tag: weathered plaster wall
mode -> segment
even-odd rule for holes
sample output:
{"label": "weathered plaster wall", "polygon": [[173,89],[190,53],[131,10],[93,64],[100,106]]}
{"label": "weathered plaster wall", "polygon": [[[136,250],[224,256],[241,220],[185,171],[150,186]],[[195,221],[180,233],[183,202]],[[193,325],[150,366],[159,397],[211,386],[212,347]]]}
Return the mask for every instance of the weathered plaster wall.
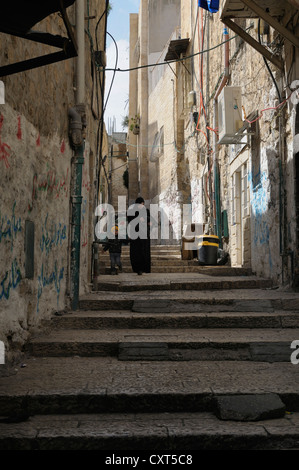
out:
{"label": "weathered plaster wall", "polygon": [[[8,337],[16,345],[27,339],[29,327],[39,324],[51,312],[64,308],[68,274],[69,215],[70,180],[71,172],[71,151],[67,143],[58,135],[44,136],[22,115],[13,110],[9,104],[1,105],[1,181],[0,252],[1,256],[0,271],[1,280],[0,297],[0,323],[1,339]],[[34,225],[34,279],[26,279],[25,266],[25,221],[32,221]]]}
{"label": "weathered plaster wall", "polygon": [[[292,142],[294,135],[290,130],[291,118],[288,107],[283,107],[281,129],[279,125],[278,110],[267,110],[261,114],[261,110],[279,105],[275,88],[261,55],[238,38],[230,40],[230,73],[228,86],[241,86],[243,111],[246,117],[252,112],[257,111],[259,116],[257,123],[257,137],[249,140],[248,175],[250,190],[250,226],[248,232],[252,238],[246,242],[251,245],[250,263],[254,271],[263,276],[271,277],[278,282],[290,282],[291,268],[290,257],[283,272],[280,251],[281,243],[287,249],[294,245],[295,216],[293,171]],[[201,179],[205,167],[196,164],[203,158],[206,163],[208,154],[216,157],[220,167],[221,189],[221,207],[228,210],[228,220],[231,221],[232,207],[230,198],[231,188],[231,163],[234,159],[231,152],[231,146],[220,146],[213,154],[213,132],[207,131],[206,124],[213,128],[213,97],[224,71],[223,46],[194,58],[193,65],[194,74],[189,85],[195,87],[198,105],[190,111],[199,110],[200,102],[200,93],[198,85],[200,81],[200,61],[202,56],[203,92],[207,123],[202,112],[198,136],[190,140],[198,140],[197,146],[200,151],[197,155],[186,146],[185,156],[190,162],[191,174]],[[197,28],[194,32],[195,19],[197,14],[195,6],[192,15],[185,2],[182,11],[182,37],[194,36],[193,50],[197,51],[201,35],[197,35],[201,28],[201,11],[199,14]],[[218,14],[214,14],[210,20],[210,28],[209,45],[207,41],[207,33],[204,37],[204,49],[215,46],[223,41],[223,25],[219,19]],[[285,77],[271,65],[274,74],[283,96],[287,96]],[[231,243],[235,228],[230,221],[230,235],[228,248],[232,250]],[[194,200],[194,191],[198,190],[198,185],[191,183],[191,200]],[[263,40],[269,43],[276,39],[272,31],[269,37],[264,36]],[[208,136],[211,147],[209,152],[207,143],[202,131]],[[250,27],[251,21],[247,20],[243,27]],[[249,33],[256,38],[256,32],[252,29]],[[208,23],[203,23],[206,31]],[[189,134],[185,131],[185,141]],[[280,187],[282,182],[283,188],[280,194]],[[281,202],[283,206],[283,213],[281,213]],[[235,34],[230,31],[230,38]],[[205,12],[202,19],[206,21]],[[192,52],[191,46],[187,54]],[[212,168],[211,177],[214,177]],[[207,73],[208,60],[209,68]],[[282,180],[280,166],[282,170]]]}
{"label": "weathered plaster wall", "polygon": [[[54,312],[69,307],[70,277],[69,267],[70,249],[70,225],[73,165],[73,150],[70,146],[68,131],[68,111],[75,103],[75,58],[2,78],[5,84],[5,104],[0,105],[0,169],[1,179],[0,202],[0,340],[5,343],[7,361],[15,356],[28,338],[42,327],[43,320],[48,320]],[[99,150],[97,146],[97,132],[100,115],[96,116],[93,108],[94,88],[90,72],[90,41],[86,34],[86,101],[87,131],[82,180],[80,293],[86,292],[90,288],[91,276],[91,252],[94,236],[93,229],[98,169],[96,161]],[[1,64],[10,63],[48,52],[46,47],[1,34]],[[34,224],[34,267],[32,279],[26,275],[25,231],[29,221]],[[62,20],[58,15],[53,15],[38,25],[39,29],[56,34],[66,34]],[[105,7],[105,1],[99,0],[90,13],[100,17]],[[74,9],[70,8],[68,12],[71,23],[74,23]],[[90,27],[91,34],[94,35],[95,22]],[[104,40],[99,33],[99,42]]]}

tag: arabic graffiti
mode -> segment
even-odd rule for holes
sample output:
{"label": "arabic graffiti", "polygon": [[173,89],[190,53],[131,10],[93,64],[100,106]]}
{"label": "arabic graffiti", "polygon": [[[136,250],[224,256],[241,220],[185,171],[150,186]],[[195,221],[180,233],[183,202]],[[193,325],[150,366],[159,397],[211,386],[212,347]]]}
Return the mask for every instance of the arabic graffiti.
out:
{"label": "arabic graffiti", "polygon": [[13,249],[13,245],[16,238],[18,232],[21,232],[21,218],[17,218],[15,214],[16,201],[13,204],[11,216],[1,216],[1,211],[0,214],[0,244],[2,240],[7,240],[11,245],[11,250]]}
{"label": "arabic graffiti", "polygon": [[30,213],[33,208],[35,202],[38,198],[38,193],[42,192],[53,195],[55,198],[59,198],[61,195],[65,195],[66,198],[68,194],[68,179],[69,169],[67,169],[66,174],[62,176],[58,176],[55,170],[48,170],[47,174],[43,176],[39,176],[35,173],[33,177],[32,186],[32,194],[31,203],[28,204],[28,209]]}
{"label": "arabic graffiti", "polygon": [[4,297],[7,301],[9,298],[11,289],[15,289],[18,285],[20,282],[22,278],[19,266],[16,259],[15,258],[12,262],[10,269],[5,273],[1,280],[0,285],[0,300]]}
{"label": "arabic graffiti", "polygon": [[40,274],[38,277],[38,281],[37,302],[37,313],[39,310],[39,300],[43,293],[43,291],[46,286],[53,285],[56,291],[57,295],[57,303],[58,305],[61,286],[61,282],[64,276],[64,267],[58,268],[57,261],[55,261],[53,269],[49,273],[43,264],[41,265],[41,269]]}
{"label": "arabic graffiti", "polygon": [[56,247],[60,245],[61,247],[63,240],[67,239],[66,238],[67,228],[65,224],[58,223],[52,222],[49,227],[48,222],[48,214],[47,214],[44,221],[42,225],[42,233],[40,243],[40,247],[41,251],[46,253],[47,256],[52,249],[52,248]]}

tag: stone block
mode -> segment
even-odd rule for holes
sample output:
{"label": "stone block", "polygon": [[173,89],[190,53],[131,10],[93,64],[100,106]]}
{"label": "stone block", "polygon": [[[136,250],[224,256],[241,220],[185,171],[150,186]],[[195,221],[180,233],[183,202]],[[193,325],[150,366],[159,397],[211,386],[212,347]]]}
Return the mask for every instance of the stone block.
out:
{"label": "stone block", "polygon": [[252,360],[256,361],[277,362],[277,361],[282,362],[289,362],[291,353],[290,350],[290,343],[286,342],[257,342],[250,345],[250,351]]}
{"label": "stone block", "polygon": [[236,395],[222,396],[216,397],[216,413],[217,417],[223,420],[246,421],[256,421],[283,417],[285,413],[285,406],[278,395],[270,393],[268,394]]}
{"label": "stone block", "polygon": [[169,355],[167,343],[159,342],[124,342],[119,344],[119,354],[118,356],[119,360],[135,361],[150,360],[156,361],[159,360],[168,360]]}

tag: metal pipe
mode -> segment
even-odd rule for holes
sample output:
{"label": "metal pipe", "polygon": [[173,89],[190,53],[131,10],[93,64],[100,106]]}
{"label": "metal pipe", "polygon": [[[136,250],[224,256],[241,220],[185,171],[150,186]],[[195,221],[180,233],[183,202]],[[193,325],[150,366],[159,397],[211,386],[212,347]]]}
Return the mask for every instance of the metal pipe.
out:
{"label": "metal pipe", "polygon": [[78,56],[76,60],[76,107],[69,110],[69,115],[71,119],[71,138],[74,149],[73,164],[74,163],[71,201],[72,207],[71,236],[71,263],[70,267],[71,275],[71,295],[72,309],[77,310],[79,302],[80,272],[81,225],[82,187],[82,169],[84,161],[85,133],[86,122],[84,105],[85,93],[85,39],[84,34],[85,4],[85,0],[76,0],[76,36],[78,48]]}
{"label": "metal pipe", "polygon": [[85,20],[85,0],[76,0],[76,39],[78,47],[78,55],[76,61],[76,104],[84,103],[85,97],[85,42],[84,38],[85,34],[85,28],[84,24]]}
{"label": "metal pipe", "polygon": [[[224,73],[220,84],[218,88],[214,97],[213,108],[213,125],[214,131],[218,126],[218,121],[217,110],[218,98],[222,90],[226,85],[229,79],[229,54],[230,50],[229,45],[229,36],[228,29],[224,26],[223,35],[224,41],[226,41],[224,45]],[[220,199],[220,189],[217,179],[216,186],[218,192],[215,196],[216,212],[216,232],[219,237],[221,247],[221,222]],[[215,131],[214,133],[213,145],[214,165],[214,179],[218,178],[218,172],[216,155],[217,149],[217,136]]]}

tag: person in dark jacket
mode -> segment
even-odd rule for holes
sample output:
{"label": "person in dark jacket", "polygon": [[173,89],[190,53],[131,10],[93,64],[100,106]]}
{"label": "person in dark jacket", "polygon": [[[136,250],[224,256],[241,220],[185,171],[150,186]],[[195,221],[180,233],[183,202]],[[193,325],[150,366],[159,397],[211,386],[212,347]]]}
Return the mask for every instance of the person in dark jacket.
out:
{"label": "person in dark jacket", "polygon": [[105,251],[109,250],[110,259],[111,267],[111,274],[114,275],[118,274],[116,267],[118,267],[120,273],[121,271],[122,273],[121,253],[122,249],[122,245],[125,241],[118,238],[118,227],[116,226],[112,229],[114,233],[114,238],[108,239],[108,241],[105,245],[103,249],[103,251]]}
{"label": "person in dark jacket", "polygon": [[151,273],[151,258],[150,235],[150,228],[151,224],[150,215],[150,211],[144,207],[145,202],[142,197],[138,197],[136,200],[134,205],[130,207],[130,215],[128,218],[129,222],[136,220],[136,216],[136,212],[140,211],[144,212],[144,217],[139,214],[139,218],[138,223],[136,226],[136,231],[140,235],[136,238],[130,238],[130,259],[133,272],[137,273],[138,275],[142,275],[142,273]]}

